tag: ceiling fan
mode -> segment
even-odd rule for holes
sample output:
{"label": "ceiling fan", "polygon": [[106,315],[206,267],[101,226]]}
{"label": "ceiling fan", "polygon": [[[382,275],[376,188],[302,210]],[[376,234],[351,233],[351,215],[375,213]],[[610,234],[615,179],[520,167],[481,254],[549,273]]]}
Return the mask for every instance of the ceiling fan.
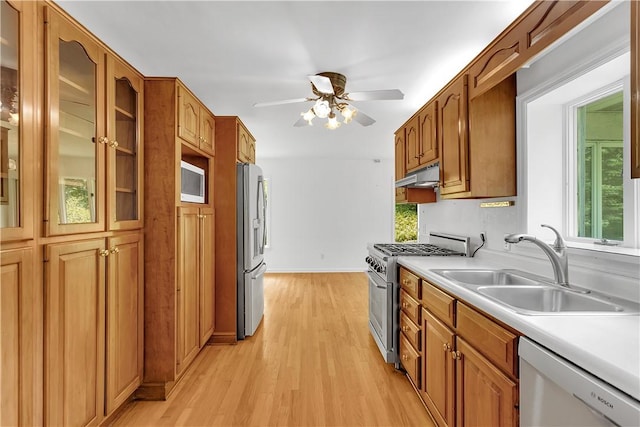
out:
{"label": "ceiling fan", "polygon": [[348,102],[357,101],[384,100],[399,100],[404,98],[404,94],[399,89],[365,91],[345,93],[346,77],[340,73],[332,72],[324,72],[308,76],[314,96],[310,97],[267,102],[254,103],[254,107],[263,107],[302,102],[316,102],[308,111],[301,113],[300,119],[293,124],[296,128],[307,124],[312,126],[312,121],[315,117],[328,119],[324,126],[329,129],[336,129],[343,123],[338,121],[337,112],[341,115],[345,124],[354,120],[364,126],[368,126],[376,123],[374,119],[351,106]]}

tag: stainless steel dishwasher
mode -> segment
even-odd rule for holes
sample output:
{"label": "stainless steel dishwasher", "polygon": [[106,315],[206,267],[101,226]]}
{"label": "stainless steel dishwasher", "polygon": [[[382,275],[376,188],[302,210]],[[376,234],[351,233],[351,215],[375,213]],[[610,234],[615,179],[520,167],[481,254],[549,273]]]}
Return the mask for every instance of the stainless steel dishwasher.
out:
{"label": "stainless steel dishwasher", "polygon": [[545,348],[526,338],[521,338],[519,346],[520,368],[520,427],[583,426],[640,426],[640,402]]}

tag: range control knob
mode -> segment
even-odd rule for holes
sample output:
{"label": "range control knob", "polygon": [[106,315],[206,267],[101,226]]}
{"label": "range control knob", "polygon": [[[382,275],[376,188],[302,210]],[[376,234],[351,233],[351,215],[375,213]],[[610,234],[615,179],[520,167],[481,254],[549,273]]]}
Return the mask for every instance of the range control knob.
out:
{"label": "range control knob", "polygon": [[371,264],[372,258],[369,256],[368,255],[365,259],[365,261],[367,264]]}

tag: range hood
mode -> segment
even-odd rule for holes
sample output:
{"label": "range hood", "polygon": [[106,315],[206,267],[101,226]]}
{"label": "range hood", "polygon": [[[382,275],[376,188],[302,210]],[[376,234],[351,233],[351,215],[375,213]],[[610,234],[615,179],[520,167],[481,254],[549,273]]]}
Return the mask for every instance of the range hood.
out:
{"label": "range hood", "polygon": [[432,188],[438,186],[439,182],[439,163],[436,163],[425,168],[409,174],[404,178],[396,181],[395,186],[397,188],[401,187],[410,188]]}

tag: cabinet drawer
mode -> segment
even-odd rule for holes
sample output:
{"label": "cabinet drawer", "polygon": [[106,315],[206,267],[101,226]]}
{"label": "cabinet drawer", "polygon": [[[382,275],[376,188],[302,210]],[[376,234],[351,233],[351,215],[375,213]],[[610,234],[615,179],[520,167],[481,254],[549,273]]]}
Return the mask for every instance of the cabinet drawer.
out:
{"label": "cabinet drawer", "polygon": [[455,325],[455,308],[456,300],[451,296],[432,285],[423,279],[422,284],[422,305],[426,308],[438,318],[449,326],[454,327]]}
{"label": "cabinet drawer", "polygon": [[511,332],[487,317],[471,308],[461,303],[457,304],[457,333],[474,346],[479,351],[501,369],[515,378],[517,375],[517,335]]}
{"label": "cabinet drawer", "polygon": [[416,324],[420,324],[420,310],[421,308],[420,303],[403,290],[400,290],[400,302],[401,310]]}
{"label": "cabinet drawer", "polygon": [[403,334],[401,333],[399,347],[400,361],[402,365],[407,372],[410,378],[416,387],[420,389],[421,373],[421,359],[420,355],[413,347]]}
{"label": "cabinet drawer", "polygon": [[416,299],[420,300],[420,278],[409,271],[401,267],[400,272],[400,283],[402,288],[408,293]]}
{"label": "cabinet drawer", "polygon": [[400,316],[400,328],[405,337],[409,340],[415,349],[419,351],[421,350],[421,328],[414,323],[403,311]]}

